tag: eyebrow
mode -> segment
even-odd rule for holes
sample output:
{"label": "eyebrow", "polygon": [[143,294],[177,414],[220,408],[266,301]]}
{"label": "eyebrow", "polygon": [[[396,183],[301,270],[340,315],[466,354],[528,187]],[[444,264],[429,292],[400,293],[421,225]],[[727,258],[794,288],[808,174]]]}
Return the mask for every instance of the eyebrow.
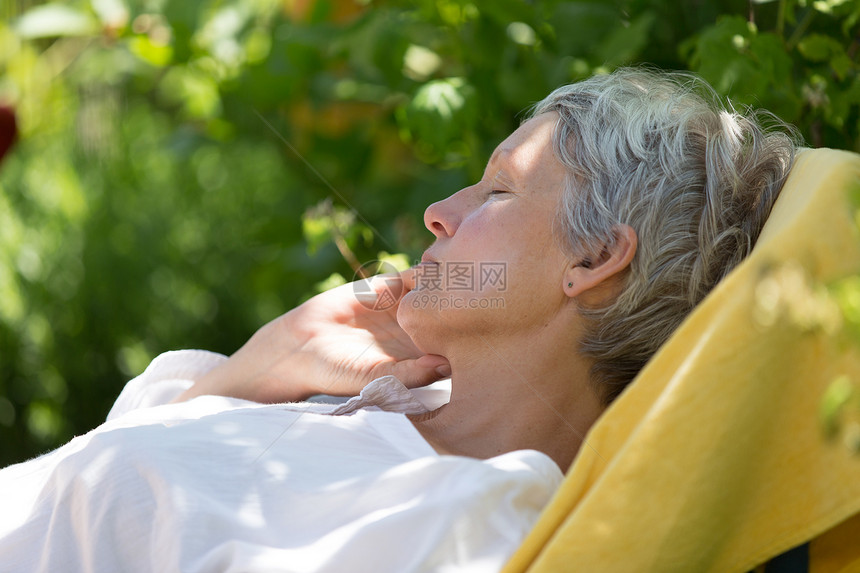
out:
{"label": "eyebrow", "polygon": [[493,176],[492,181],[494,182],[498,182],[507,187],[512,188],[516,187],[514,180],[502,170],[497,170],[496,174]]}
{"label": "eyebrow", "polygon": [[[501,169],[496,169],[494,175],[492,175],[491,181],[498,181],[510,187],[515,187],[516,185],[513,177],[512,177],[505,171]],[[498,147],[493,153],[487,164],[487,169],[496,162],[500,161],[503,157],[510,156],[514,149],[507,147]]]}

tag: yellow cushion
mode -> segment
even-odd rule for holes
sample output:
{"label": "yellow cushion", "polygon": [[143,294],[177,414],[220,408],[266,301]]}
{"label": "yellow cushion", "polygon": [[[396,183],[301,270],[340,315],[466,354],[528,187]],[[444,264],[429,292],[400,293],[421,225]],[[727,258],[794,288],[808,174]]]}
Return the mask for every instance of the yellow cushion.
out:
{"label": "yellow cushion", "polygon": [[860,455],[852,454],[843,443],[825,441],[818,413],[823,393],[835,376],[846,373],[860,381],[860,356],[808,317],[815,309],[791,304],[793,293],[804,288],[803,276],[826,282],[860,272],[860,239],[845,191],[860,184],[860,154],[819,148],[801,152],[752,255],[707,297],[628,388],[592,428],[558,493],[505,572],[611,571],[747,571],[794,546],[815,538],[810,548],[813,571],[860,570],[860,519],[847,519],[860,512]]}

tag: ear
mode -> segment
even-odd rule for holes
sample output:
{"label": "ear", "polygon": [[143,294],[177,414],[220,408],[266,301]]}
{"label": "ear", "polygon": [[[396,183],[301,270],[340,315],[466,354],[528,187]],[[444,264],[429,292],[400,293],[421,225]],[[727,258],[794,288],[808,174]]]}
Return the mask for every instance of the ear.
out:
{"label": "ear", "polygon": [[609,287],[612,283],[611,279],[626,269],[630,264],[636,252],[638,241],[636,233],[630,225],[623,224],[613,227],[615,241],[613,247],[606,246],[596,259],[585,259],[573,262],[564,274],[564,282],[563,287],[566,295],[572,298],[592,290],[596,295],[604,289],[598,287]]}

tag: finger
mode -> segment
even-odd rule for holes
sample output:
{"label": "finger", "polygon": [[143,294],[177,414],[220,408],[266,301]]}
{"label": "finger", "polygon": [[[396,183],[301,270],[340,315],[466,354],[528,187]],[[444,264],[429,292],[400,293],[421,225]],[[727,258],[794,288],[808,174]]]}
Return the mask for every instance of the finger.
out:
{"label": "finger", "polygon": [[451,373],[450,365],[444,357],[433,355],[425,355],[418,359],[402,360],[392,365],[391,373],[401,381],[407,388],[415,388],[428,385],[436,381],[450,377]]}
{"label": "finger", "polygon": [[403,282],[404,290],[404,294],[409,291],[413,290],[415,288],[416,278],[416,267],[412,267],[400,273],[400,277]]}
{"label": "finger", "polygon": [[451,371],[450,364],[447,358],[443,356],[434,354],[426,354],[416,359],[416,364],[423,368],[438,370],[439,375],[444,376],[451,376]]}

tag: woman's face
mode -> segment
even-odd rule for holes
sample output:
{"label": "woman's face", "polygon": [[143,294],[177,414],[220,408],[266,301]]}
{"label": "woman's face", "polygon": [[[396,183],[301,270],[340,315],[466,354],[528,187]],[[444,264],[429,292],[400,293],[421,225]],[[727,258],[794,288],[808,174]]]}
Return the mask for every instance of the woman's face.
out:
{"label": "woman's face", "polygon": [[529,120],[497,147],[480,181],[426,208],[425,225],[437,237],[416,268],[416,288],[405,296],[398,309],[398,321],[424,352],[441,352],[446,341],[453,341],[457,333],[466,335],[528,332],[528,327],[545,325],[550,318],[560,312],[567,300],[563,290],[564,273],[570,261],[553,229],[565,183],[564,169],[554,155],[550,139],[558,114],[548,113]]}

